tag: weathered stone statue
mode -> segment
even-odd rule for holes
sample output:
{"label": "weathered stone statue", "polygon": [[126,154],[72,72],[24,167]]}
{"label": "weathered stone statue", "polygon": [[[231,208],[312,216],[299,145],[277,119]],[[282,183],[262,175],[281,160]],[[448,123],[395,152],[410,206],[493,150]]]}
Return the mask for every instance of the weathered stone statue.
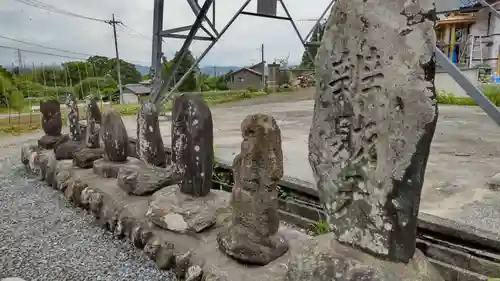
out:
{"label": "weathered stone statue", "polygon": [[312,125],[309,138],[309,160],[317,182],[319,197],[323,204],[332,233],[318,239],[303,252],[292,250],[287,281],[338,280],[384,280],[388,281],[443,280],[425,257],[415,249],[417,218],[426,165],[438,115],[435,97],[434,78],[435,67],[434,52],[436,41],[434,30],[435,10],[432,0],[406,1],[338,0],[332,10],[316,60],[317,89]]}
{"label": "weathered stone statue", "polygon": [[174,163],[168,167],[176,178],[171,181],[179,184],[166,187],[154,193],[147,215],[153,223],[162,228],[175,232],[186,234],[199,233],[212,226],[216,223],[218,215],[227,211],[229,207],[229,194],[223,191],[211,190],[212,185],[213,153],[213,123],[210,110],[201,97],[190,95],[182,95],[174,98],[172,129],[172,156]]}
{"label": "weathered stone statue", "polygon": [[166,164],[167,157],[159,127],[158,114],[155,104],[149,101],[147,101],[142,103],[140,109],[137,114],[137,148],[136,150],[140,159],[147,163],[151,164],[155,166],[164,167]]}
{"label": "weathered stone statue", "polygon": [[278,233],[279,222],[277,184],[283,175],[283,156],[281,144],[281,132],[274,118],[267,115],[258,114],[251,115],[244,119],[241,125],[243,140],[241,146],[241,152],[233,161],[234,186],[232,190],[232,200],[231,204],[233,209],[232,222],[227,231],[220,233],[217,239],[220,249],[228,255],[239,261],[251,264],[264,265],[281,256],[288,250],[288,244],[284,237]]}
{"label": "weathered stone statue", "polygon": [[[108,108],[103,112],[102,117],[101,131],[100,134],[102,138],[104,151],[104,159],[96,160],[93,165],[93,170],[95,173],[104,177],[115,178],[117,177],[119,169],[124,166],[133,162],[134,162],[132,158],[128,159],[128,144],[129,140],[126,128],[120,115],[114,108]],[[136,159],[135,163],[140,163],[139,159]]]}
{"label": "weathered stone statue", "polygon": [[205,196],[212,189],[212,171],[214,162],[213,141],[213,122],[211,112],[203,98],[198,95],[183,94],[174,98],[172,113],[172,159],[176,166],[177,171],[182,177],[181,192],[195,196]]}
{"label": "weathered stone statue", "polygon": [[78,105],[73,95],[72,94],[68,94],[66,100],[66,105],[68,109],[68,124],[70,140],[77,141],[81,141],[81,131],[79,121],[79,112]]}
{"label": "weathered stone statue", "polygon": [[85,147],[79,151],[73,154],[73,159],[74,165],[83,168],[87,169],[93,167],[93,162],[103,157],[104,149],[100,147],[100,138],[99,140],[100,131],[101,115],[99,107],[97,101],[93,95],[86,96],[87,118],[87,125],[85,129]]}
{"label": "weathered stone statue", "polygon": [[99,148],[99,136],[101,120],[101,114],[96,98],[92,95],[90,95],[86,98],[87,114],[86,140],[86,146],[89,148]]}
{"label": "weathered stone statue", "polygon": [[82,142],[81,131],[79,123],[79,119],[78,106],[76,100],[72,94],[68,94],[66,98],[66,105],[68,109],[68,119],[69,139],[62,139],[56,146],[54,150],[56,159],[58,160],[73,159],[74,153],[81,150],[85,146]]}
{"label": "weathered stone statue", "polygon": [[62,118],[60,109],[60,105],[59,101],[55,100],[48,100],[44,101],[40,101],[40,111],[42,114],[42,118],[41,122],[45,135],[38,140],[38,144],[41,148],[46,149],[53,149],[55,144],[61,139],[62,122]]}

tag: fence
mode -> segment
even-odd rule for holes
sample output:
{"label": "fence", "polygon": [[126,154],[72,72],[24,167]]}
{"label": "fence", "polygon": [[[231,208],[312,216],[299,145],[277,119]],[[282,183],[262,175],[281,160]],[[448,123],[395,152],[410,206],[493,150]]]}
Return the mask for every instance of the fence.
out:
{"label": "fence", "polygon": [[[83,117],[86,112],[82,102],[87,95],[91,94],[100,100],[102,106],[119,99],[119,93],[115,69],[116,61],[102,57],[92,57],[86,60],[75,58],[71,61],[61,62],[47,62],[30,62],[17,59],[20,63],[0,66],[0,131],[13,130],[30,130],[37,129],[40,125],[40,101],[48,99],[57,99],[63,104],[68,93],[75,96],[79,103]],[[139,77],[122,77],[122,80],[140,80],[140,74],[135,69],[129,74]],[[123,62],[122,68],[133,67],[130,63]]]}

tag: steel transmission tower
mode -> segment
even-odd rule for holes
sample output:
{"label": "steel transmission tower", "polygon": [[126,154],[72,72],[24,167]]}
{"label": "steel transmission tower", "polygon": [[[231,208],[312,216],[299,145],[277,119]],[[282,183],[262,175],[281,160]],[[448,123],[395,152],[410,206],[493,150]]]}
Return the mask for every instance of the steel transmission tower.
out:
{"label": "steel transmission tower", "polygon": [[[308,40],[314,30],[326,15],[336,0],[331,0],[311,31],[305,38],[301,35],[283,0],[246,0],[240,8],[220,31],[216,29],[215,24],[217,16],[215,6],[216,0],[205,0],[202,6],[199,5],[198,0],[186,0],[191,9],[196,17],[195,21],[190,25],[163,30],[163,20],[164,0],[154,0],[152,61],[153,81],[153,103],[160,104],[167,101],[193,70],[197,67],[199,63],[214,46],[228,29],[240,15],[254,16],[289,21],[311,60],[314,60],[308,50]],[[180,63],[186,54],[193,40],[211,41],[209,45],[195,61],[189,70],[174,85],[173,78]],[[184,43],[174,59],[175,63],[170,73],[170,77],[163,77],[162,72],[162,42],[163,38],[183,39]],[[244,11],[251,1],[257,1],[257,13]],[[278,2],[286,16],[277,16]],[[198,37],[197,33],[201,28],[206,35]],[[186,31],[190,32],[186,35],[180,33]],[[211,16],[207,13],[212,9]]]}

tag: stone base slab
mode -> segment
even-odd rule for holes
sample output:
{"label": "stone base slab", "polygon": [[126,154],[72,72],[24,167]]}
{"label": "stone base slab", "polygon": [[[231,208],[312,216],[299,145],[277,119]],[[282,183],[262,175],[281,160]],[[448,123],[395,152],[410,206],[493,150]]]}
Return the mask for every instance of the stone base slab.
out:
{"label": "stone base slab", "polygon": [[[99,225],[110,231],[118,238],[126,238],[139,248],[143,249],[148,256],[155,261],[159,269],[172,269],[178,276],[180,280],[229,281],[284,281],[290,267],[289,263],[293,255],[300,253],[315,239],[296,230],[282,226],[278,233],[288,240],[291,248],[284,255],[264,266],[248,266],[239,263],[218,250],[217,241],[217,235],[226,228],[230,215],[230,209],[220,211],[217,215],[215,224],[204,231],[191,235],[180,234],[160,228],[153,223],[147,215],[150,208],[150,203],[157,193],[166,192],[172,188],[167,187],[158,191],[151,196],[138,196],[130,195],[118,187],[116,178],[104,178],[96,174],[90,169],[83,169],[73,166],[72,160],[56,161],[52,151],[43,151],[30,146],[22,149],[22,161],[31,172],[30,166],[42,168],[45,172],[45,179],[54,179],[48,183],[55,188],[62,191],[65,197],[76,205],[89,210],[96,218]],[[25,159],[32,159],[33,166],[27,163]],[[361,255],[358,251],[351,249],[354,255]],[[423,265],[427,266],[427,261],[420,260]],[[431,281],[440,281],[443,279],[427,279]],[[47,157],[38,157],[41,153]],[[53,160],[39,160],[44,158]]]}
{"label": "stone base slab", "polygon": [[112,162],[108,160],[104,159],[101,159],[94,161],[93,168],[93,172],[102,177],[107,178],[117,178],[120,168],[125,167],[132,165],[136,165],[140,166],[144,163],[138,159],[130,157],[129,158],[128,156],[127,161],[121,162]]}
{"label": "stone base slab", "polygon": [[230,213],[230,200],[231,194],[223,191],[213,190],[203,197],[196,197],[181,193],[179,185],[172,185],[156,192],[152,197],[147,215],[148,215],[154,224],[164,229],[180,233],[198,233],[216,224],[217,218],[219,214]]}

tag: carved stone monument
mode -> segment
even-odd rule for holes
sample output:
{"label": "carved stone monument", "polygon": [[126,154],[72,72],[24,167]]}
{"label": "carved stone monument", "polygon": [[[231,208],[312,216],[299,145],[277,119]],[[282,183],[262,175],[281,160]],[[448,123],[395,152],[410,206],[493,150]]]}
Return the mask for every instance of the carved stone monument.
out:
{"label": "carved stone monument", "polygon": [[140,109],[137,114],[137,140],[136,144],[137,148],[136,150],[140,159],[147,163],[151,164],[155,166],[164,167],[167,161],[167,157],[164,146],[159,126],[158,113],[155,104],[149,101],[147,101],[142,103]]}
{"label": "carved stone monument", "polygon": [[78,106],[76,100],[72,94],[68,94],[66,98],[66,104],[68,111],[68,122],[69,136],[69,140],[64,139],[60,141],[60,142],[54,150],[56,159],[58,160],[73,159],[74,153],[82,149],[85,146],[82,142],[80,125],[79,124],[79,119]]}
{"label": "carved stone monument", "polygon": [[38,144],[41,148],[46,149],[53,149],[55,145],[61,138],[62,122],[62,118],[60,109],[60,105],[59,101],[55,100],[48,100],[44,101],[40,101],[40,111],[42,114],[42,118],[41,122],[45,135],[38,140]]}
{"label": "carved stone monument", "polygon": [[99,148],[99,136],[101,120],[102,119],[100,110],[96,99],[93,95],[89,95],[86,99],[87,115],[86,140],[86,147],[91,148]]}
{"label": "carved stone monument", "polygon": [[141,160],[130,158],[128,158],[128,144],[129,140],[126,128],[120,115],[114,108],[108,108],[103,112],[102,117],[101,131],[100,134],[102,138],[104,151],[104,159],[101,159],[94,161],[93,168],[94,173],[109,178],[117,178],[119,169],[126,165],[135,163],[140,164]]}
{"label": "carved stone monument", "polygon": [[226,254],[239,261],[251,264],[264,265],[283,255],[288,249],[288,243],[278,231],[279,225],[277,183],[283,176],[283,156],[281,144],[281,132],[274,118],[267,115],[257,114],[251,115],[244,119],[241,125],[243,140],[241,144],[241,153],[235,157],[233,164],[234,186],[232,190],[232,222],[228,229],[218,235],[217,240],[220,249]]}
{"label": "carved stone monument", "polygon": [[68,109],[68,124],[70,140],[75,141],[81,141],[81,131],[79,121],[79,112],[78,105],[73,95],[72,94],[68,94],[66,100],[66,105]]}
{"label": "carved stone monument", "polygon": [[181,192],[195,196],[205,196],[212,189],[212,172],[214,163],[213,140],[213,122],[210,109],[201,96],[197,95],[183,94],[174,98],[172,113],[172,159],[183,179],[181,186]]}
{"label": "carved stone monument", "polygon": [[[435,13],[433,0],[406,1],[340,0],[334,4],[316,60],[317,88],[312,125],[309,138],[309,159],[317,184],[318,192],[326,213],[331,233],[303,252],[292,251],[287,281],[338,280],[385,280],[389,281],[442,280],[424,256],[415,249],[417,218],[426,165],[438,115],[435,97],[434,79],[435,69],[434,50],[436,43],[434,28]],[[319,272],[324,272],[323,277],[313,276]]]}
{"label": "carved stone monument", "polygon": [[85,148],[73,154],[73,161],[74,165],[81,168],[88,169],[93,167],[93,162],[103,157],[104,149],[100,147],[100,131],[101,115],[99,107],[97,101],[93,95],[86,96],[87,118],[87,125],[85,129]]}
{"label": "carved stone monument", "polygon": [[172,158],[174,163],[170,167],[176,176],[178,185],[169,186],[155,193],[152,198],[147,216],[159,227],[180,233],[198,233],[216,224],[218,214],[229,207],[229,194],[223,191],[211,190],[212,185],[213,153],[213,122],[210,110],[201,97],[193,95],[182,95],[174,98],[172,129]]}

